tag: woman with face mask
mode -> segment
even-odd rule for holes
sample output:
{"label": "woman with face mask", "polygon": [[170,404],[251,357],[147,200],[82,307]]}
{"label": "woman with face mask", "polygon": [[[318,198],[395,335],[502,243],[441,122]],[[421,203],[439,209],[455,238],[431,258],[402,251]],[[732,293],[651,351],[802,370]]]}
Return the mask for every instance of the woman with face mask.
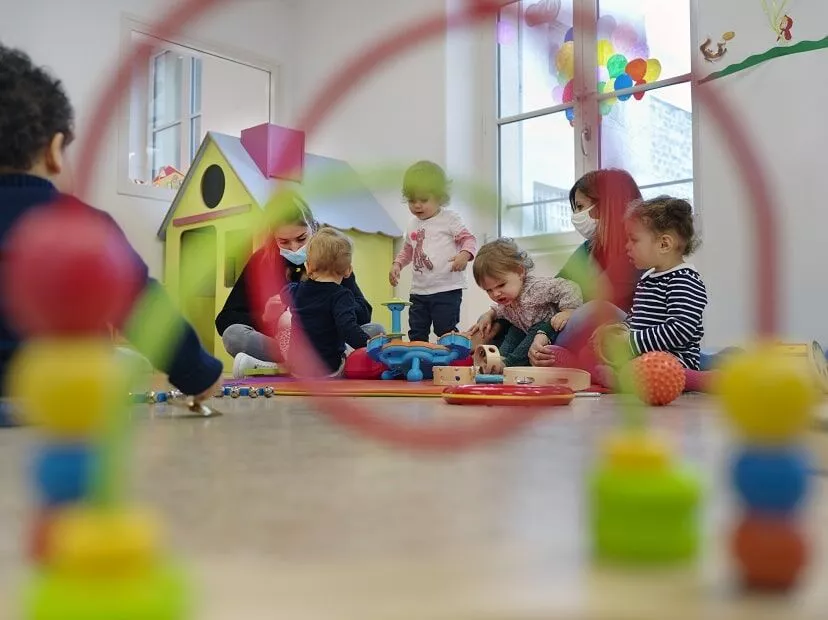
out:
{"label": "woman with face mask", "polygon": [[570,313],[562,324],[552,325],[550,332],[558,332],[552,347],[547,334],[538,333],[529,354],[530,362],[536,366],[553,366],[557,364],[561,347],[577,354],[599,323],[616,321],[630,311],[634,290],[641,273],[632,264],[626,252],[626,234],[624,226],[624,216],[629,202],[641,198],[641,192],[629,172],[616,169],[604,169],[586,173],[572,187],[569,196],[574,227],[586,240],[572,255],[557,276],[574,281],[581,287],[585,304]]}
{"label": "woman with face mask", "polygon": [[[264,245],[253,254],[235,284],[215,321],[216,327],[229,354],[234,356],[234,377],[241,378],[246,370],[256,368],[273,368],[280,360],[282,347],[276,341],[277,325],[280,332],[289,333],[289,315],[280,296],[281,288],[291,282],[296,282],[307,278],[305,263],[307,242],[319,227],[309,206],[297,193],[288,191],[277,193],[265,208],[279,213],[277,225],[273,225]],[[355,299],[357,320],[371,336],[383,333],[382,325],[371,323],[372,308],[357,285],[356,277],[352,274],[340,284],[351,291]]]}

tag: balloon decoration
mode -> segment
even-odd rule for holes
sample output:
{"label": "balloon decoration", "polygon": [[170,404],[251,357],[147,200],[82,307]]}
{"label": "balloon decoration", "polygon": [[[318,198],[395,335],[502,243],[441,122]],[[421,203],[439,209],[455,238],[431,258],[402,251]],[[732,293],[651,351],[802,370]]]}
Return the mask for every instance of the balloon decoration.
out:
{"label": "balloon decoration", "polygon": [[[598,67],[596,73],[597,90],[599,94],[606,94],[657,81],[663,72],[659,59],[649,57],[650,50],[644,34],[631,24],[622,22],[610,15],[602,15],[597,22],[597,59]],[[554,66],[558,85],[553,90],[554,101],[559,104],[573,102],[573,82],[575,65],[573,28],[568,28],[562,42],[553,42],[550,48],[550,67]],[[599,102],[600,114],[606,116],[619,101],[627,101],[632,97],[640,101],[645,95],[644,91],[603,99]],[[574,112],[571,108],[566,111],[567,120],[574,123]]]}

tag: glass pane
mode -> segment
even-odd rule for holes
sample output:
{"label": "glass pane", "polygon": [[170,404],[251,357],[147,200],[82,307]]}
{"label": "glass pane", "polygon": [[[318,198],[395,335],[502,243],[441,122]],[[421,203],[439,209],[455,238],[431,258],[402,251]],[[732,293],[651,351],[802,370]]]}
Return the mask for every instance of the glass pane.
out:
{"label": "glass pane", "polygon": [[[607,114],[602,117],[601,134],[601,167],[616,167],[628,170],[642,188],[642,192],[649,197],[663,193],[672,194],[692,200],[693,152],[691,86],[689,82],[646,92],[639,102],[634,98],[612,104]],[[648,186],[670,182],[669,186],[650,188]]]}
{"label": "glass pane", "polygon": [[503,117],[552,106],[572,99],[572,86],[567,87],[574,74],[574,44],[572,40],[572,0],[528,0],[507,5],[501,10],[498,23],[499,115]]}
{"label": "glass pane", "polygon": [[608,83],[610,88],[619,89],[689,73],[691,69],[691,43],[690,0],[599,0],[599,19],[597,23],[599,80]]}
{"label": "glass pane", "polygon": [[197,114],[201,112],[202,78],[202,60],[197,58],[192,58],[191,61],[192,74],[190,100],[190,114]]}
{"label": "glass pane", "polygon": [[502,230],[504,235],[516,237],[572,230],[568,197],[574,178],[573,129],[565,114],[562,112],[500,126],[500,175],[503,210],[502,217]]}
{"label": "glass pane", "polygon": [[153,134],[152,159],[152,176],[154,183],[160,172],[169,172],[163,169],[169,166],[181,172],[181,125],[174,125]]}
{"label": "glass pane", "polygon": [[201,144],[202,139],[201,128],[201,116],[195,116],[190,121],[190,157],[191,161],[195,156]]}
{"label": "glass pane", "polygon": [[171,51],[167,51],[155,58],[153,70],[153,112],[152,127],[157,128],[179,120],[181,115],[181,101],[183,73],[183,56]]}

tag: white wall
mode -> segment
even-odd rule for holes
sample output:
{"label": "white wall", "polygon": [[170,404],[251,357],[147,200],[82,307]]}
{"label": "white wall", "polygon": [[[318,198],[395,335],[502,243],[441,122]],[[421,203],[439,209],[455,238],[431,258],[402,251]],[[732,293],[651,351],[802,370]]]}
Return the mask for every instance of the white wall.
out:
{"label": "white wall", "polygon": [[[110,76],[120,57],[121,22],[124,12],[150,23],[172,7],[171,3],[158,0],[34,0],[24,5],[12,0],[0,0],[0,13],[4,14],[0,27],[0,39],[5,44],[24,48],[38,64],[47,65],[63,79],[78,116],[78,133],[82,136],[94,120],[89,117],[103,80]],[[186,30],[188,37],[271,60],[272,64],[283,64],[287,80],[293,63],[294,35],[290,7],[282,0],[245,0],[241,2],[229,2]],[[148,263],[153,275],[161,276],[163,246],[156,240],[155,233],[169,206],[163,202],[119,195],[116,190],[118,137],[117,126],[114,122],[97,165],[94,192],[87,197],[94,205],[111,213],[126,232],[130,240]]]}
{"label": "white wall", "polygon": [[[732,76],[713,81],[703,88],[716,87],[738,115],[764,168],[763,174],[771,190],[777,216],[777,243],[781,255],[778,292],[781,311],[780,335],[792,341],[818,340],[828,345],[828,278],[825,274],[825,232],[828,228],[828,211],[825,207],[825,140],[824,103],[828,87],[819,70],[828,60],[828,51],[822,50],[776,59]],[[702,212],[703,246],[695,262],[702,268],[711,300],[706,323],[708,345],[715,346],[742,341],[754,332],[756,280],[755,251],[752,205],[738,172],[737,162],[727,147],[727,137],[702,108],[699,119],[697,203]],[[701,61],[700,68],[708,73],[775,46],[775,39],[759,3],[752,0],[699,0],[699,37],[715,36],[732,29],[737,37],[729,43],[727,59],[713,65]],[[823,39],[828,21],[828,5],[822,2],[791,2],[787,11],[794,19],[794,41]]]}

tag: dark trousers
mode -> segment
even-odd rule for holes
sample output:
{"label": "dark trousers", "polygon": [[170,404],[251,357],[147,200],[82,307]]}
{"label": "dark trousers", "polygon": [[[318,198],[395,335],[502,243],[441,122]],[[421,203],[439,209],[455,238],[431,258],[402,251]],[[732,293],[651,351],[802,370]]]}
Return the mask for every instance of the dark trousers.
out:
{"label": "dark trousers", "polygon": [[428,295],[422,295],[410,294],[411,305],[409,309],[409,329],[408,336],[410,341],[428,341],[432,325],[435,333],[438,337],[456,330],[460,319],[460,310],[462,299],[462,288]]}
{"label": "dark trousers", "polygon": [[505,366],[509,367],[530,365],[528,354],[535,336],[540,328],[545,325],[545,331],[550,338],[550,344],[554,344],[556,333],[549,331],[548,320],[532,326],[527,333],[505,320],[501,324],[501,330],[492,343],[498,347]]}

